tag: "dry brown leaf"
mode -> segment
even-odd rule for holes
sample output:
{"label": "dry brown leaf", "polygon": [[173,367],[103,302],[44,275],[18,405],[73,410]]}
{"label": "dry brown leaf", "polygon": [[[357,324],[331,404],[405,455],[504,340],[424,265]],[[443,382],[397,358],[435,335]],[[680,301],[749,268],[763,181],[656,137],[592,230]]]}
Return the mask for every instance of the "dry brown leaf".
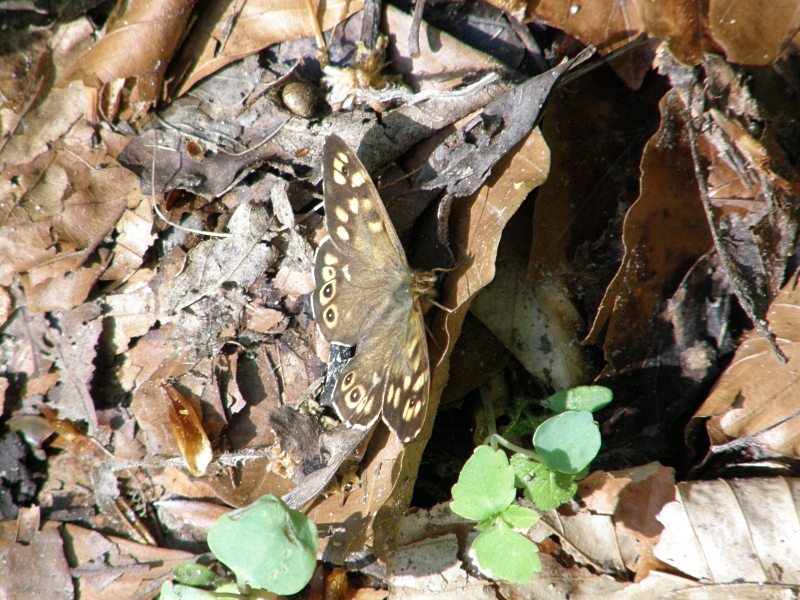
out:
{"label": "dry brown leaf", "polygon": [[[307,3],[303,0],[258,0],[241,4],[218,1],[204,10],[176,60],[179,65],[187,65],[173,95],[175,97],[182,95],[198,81],[210,75],[230,63],[260,51],[270,45],[289,40],[314,37],[315,28],[308,12]],[[322,31],[329,30],[343,19],[363,9],[363,1],[357,0],[352,2],[336,1],[318,5],[316,18]]]}
{"label": "dry brown leaf", "polygon": [[720,584],[734,582],[800,585],[800,520],[800,480],[778,477],[768,479],[687,482],[679,484],[677,500],[665,505],[658,518],[665,528],[655,551],[656,557],[688,576]]}
{"label": "dry brown leaf", "polygon": [[65,545],[67,553],[77,559],[78,564],[71,569],[71,576],[77,580],[82,600],[104,600],[110,598],[151,598],[163,582],[173,577],[172,568],[183,562],[192,562],[195,556],[188,552],[140,544],[114,536],[104,536],[100,533],[70,524],[65,524]]}
{"label": "dry brown leaf", "polygon": [[647,575],[653,564],[653,547],[658,540],[662,528],[655,517],[666,503],[675,498],[673,471],[654,462],[644,466],[610,473],[596,472],[579,483],[579,496],[585,507],[575,514],[563,507],[560,511],[551,510],[542,515],[542,520],[532,529],[531,536],[535,541],[541,541],[554,532],[560,537],[564,550],[580,564],[592,566],[602,571],[612,570],[622,574],[627,569],[637,573],[638,580]]}
{"label": "dry brown leaf", "polygon": [[596,373],[586,355],[586,349],[579,345],[587,326],[564,290],[560,289],[552,280],[543,278],[531,283],[526,276],[529,268],[529,248],[525,242],[530,236],[532,211],[521,211],[516,214],[504,231],[497,257],[496,276],[474,300],[470,310],[505,346],[531,374],[555,390],[563,390],[591,381]]}
{"label": "dry brown leaf", "polygon": [[[84,301],[111,258],[111,253],[106,249],[94,252],[113,229],[124,212],[130,195],[141,198],[133,175],[120,167],[107,163],[102,153],[83,152],[85,157],[63,148],[39,155],[29,164],[8,167],[2,175],[3,181],[16,182],[0,194],[0,279],[9,279],[15,273],[24,273],[23,283],[28,297],[28,309],[34,311],[68,310]],[[71,142],[89,144],[79,138],[91,134],[89,127],[77,126],[69,133]]]}
{"label": "dry brown leaf", "polygon": [[134,208],[128,207],[118,221],[115,228],[116,232],[114,254],[110,264],[101,276],[101,280],[122,281],[127,281],[141,265],[145,254],[155,240],[155,236],[152,232],[153,224],[153,213],[149,202],[141,202]]}
{"label": "dry brown leaf", "polygon": [[126,101],[130,102],[136,116],[141,115],[161,97],[164,74],[182,39],[196,0],[142,0],[125,6],[125,11],[110,18],[104,37],[73,65],[64,77],[65,82],[81,80],[86,87],[96,90],[101,98],[101,107],[87,106],[87,114],[91,121],[97,122],[97,108],[103,117],[113,119],[117,116],[123,85],[131,86]]}
{"label": "dry brown leaf", "polygon": [[266,209],[262,204],[247,203],[239,206],[231,218],[228,225],[230,236],[222,239],[212,239],[202,242],[190,251],[184,270],[176,279],[169,296],[170,308],[177,312],[215,291],[225,282],[235,282],[246,288],[276,260],[278,253],[274,248],[261,242],[271,222]]}
{"label": "dry brown leaf", "polygon": [[648,576],[651,570],[659,566],[653,557],[653,549],[663,529],[655,517],[664,505],[675,498],[674,471],[655,462],[640,467],[607,473],[598,471],[579,482],[578,496],[589,511],[595,514],[611,516],[620,550],[627,569],[635,573],[637,582]]}
{"label": "dry brown leaf", "polygon": [[98,303],[83,304],[68,312],[53,314],[56,326],[51,328],[47,335],[52,344],[48,352],[59,370],[59,381],[55,388],[48,393],[48,406],[57,409],[61,418],[84,421],[89,424],[88,434],[93,436],[97,428],[97,418],[93,399],[90,394],[91,381],[95,370],[94,359],[96,355],[96,345],[102,330],[102,310]]}
{"label": "dry brown leaf", "polygon": [[775,59],[796,32],[800,24],[800,13],[795,2],[771,2],[763,4],[747,2],[732,2],[725,0],[710,0],[708,8],[708,23],[711,35],[724,49],[728,61],[746,65],[767,65]]}
{"label": "dry brown leaf", "polygon": [[420,54],[414,57],[409,55],[408,42],[412,18],[409,14],[396,8],[390,4],[385,4],[385,31],[389,31],[393,37],[392,42],[387,50],[387,59],[403,76],[403,80],[416,92],[434,89],[438,90],[445,89],[457,84],[467,75],[482,71],[491,71],[502,72],[507,68],[500,61],[473,48],[450,35],[423,21],[420,27]]}
{"label": "dry brown leaf", "polygon": [[106,335],[110,348],[114,354],[121,354],[128,349],[131,338],[144,336],[156,322],[155,306],[155,298],[152,290],[148,284],[153,273],[145,271],[138,271],[133,279],[129,280],[119,293],[107,295],[104,301],[107,307],[106,316],[110,331]]}
{"label": "dry brown leaf", "polygon": [[607,289],[585,343],[594,343],[607,324],[604,350],[606,358],[613,367],[620,368],[653,355],[654,326],[662,304],[674,291],[687,269],[711,247],[712,242],[699,196],[683,118],[685,109],[675,92],[669,92],[661,102],[662,116],[661,128],[647,143],[642,160],[641,194],[626,214],[623,232],[625,255],[621,267]]}
{"label": "dry brown leaf", "polygon": [[70,566],[67,562],[58,523],[52,522],[45,523],[42,531],[37,531],[27,539],[17,540],[18,520],[10,520],[0,523],[0,564],[4,565],[0,580],[0,598],[52,598],[56,600],[70,600],[74,598],[75,591],[70,572]]}
{"label": "dry brown leaf", "polygon": [[619,82],[613,81],[607,70],[597,69],[554,91],[542,124],[542,132],[552,152],[551,175],[538,191],[534,208],[530,262],[530,276],[533,281],[549,276],[557,285],[573,290],[590,288],[611,275],[607,272],[617,257],[621,212],[635,200],[637,191],[630,186],[631,179],[638,178],[642,152],[646,140],[656,131],[660,118],[657,106],[662,90],[659,84],[649,83],[636,94]]}
{"label": "dry brown leaf", "polygon": [[790,360],[788,364],[777,362],[766,339],[758,335],[751,335],[739,347],[730,365],[719,379],[707,399],[694,415],[694,420],[704,420],[713,446],[720,446],[737,439],[751,438],[743,441],[747,445],[757,446],[791,458],[800,458],[800,417],[797,400],[797,391],[800,377],[794,363],[800,359],[800,327],[797,316],[800,305],[800,291],[794,278],[774,300],[768,313],[768,320],[782,350]]}

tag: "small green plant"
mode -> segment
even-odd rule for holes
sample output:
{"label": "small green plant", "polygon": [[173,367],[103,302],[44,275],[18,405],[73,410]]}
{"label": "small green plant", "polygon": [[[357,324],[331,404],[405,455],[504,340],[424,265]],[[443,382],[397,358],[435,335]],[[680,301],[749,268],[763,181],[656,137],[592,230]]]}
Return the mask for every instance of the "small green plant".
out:
{"label": "small green plant", "polygon": [[[189,585],[166,583],[161,588],[162,600],[178,599],[201,600],[252,588],[282,595],[289,595],[299,592],[310,580],[315,569],[318,544],[317,528],[313,521],[301,513],[290,508],[279,498],[272,494],[266,494],[250,505],[231,512],[219,518],[209,531],[208,538],[209,547],[218,560],[226,565],[235,574],[238,585],[226,584],[215,588],[213,592],[199,589],[190,585],[204,585],[209,582],[208,575],[200,569],[195,570],[182,566],[188,573],[176,573],[178,581]],[[266,597],[262,594],[249,592],[248,596],[235,596],[255,598]]]}
{"label": "small green plant", "polygon": [[[452,491],[451,510],[465,518],[478,521],[477,530],[483,532],[474,540],[473,547],[479,566],[494,577],[516,583],[526,583],[541,569],[537,546],[529,539],[513,529],[528,529],[538,521],[539,515],[536,511],[516,505],[517,488],[522,489],[526,498],[542,511],[553,509],[570,500],[577,490],[577,481],[586,476],[588,466],[597,454],[601,441],[599,428],[590,414],[606,405],[612,400],[612,391],[602,386],[584,386],[557,393],[544,401],[545,406],[558,414],[548,418],[525,415],[522,409],[512,420],[509,430],[533,432],[533,451],[518,447],[497,434],[489,435],[488,445],[479,446],[464,466]],[[499,444],[514,452],[510,461],[505,452],[497,448]]]}

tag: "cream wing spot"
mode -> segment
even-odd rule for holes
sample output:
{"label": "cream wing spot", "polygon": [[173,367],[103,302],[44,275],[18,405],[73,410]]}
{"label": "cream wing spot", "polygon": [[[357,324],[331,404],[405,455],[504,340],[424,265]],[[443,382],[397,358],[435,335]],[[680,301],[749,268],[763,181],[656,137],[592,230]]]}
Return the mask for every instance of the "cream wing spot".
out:
{"label": "cream wing spot", "polygon": [[410,421],[416,418],[420,411],[422,407],[422,403],[415,398],[407,403],[404,408],[402,416],[404,421]]}
{"label": "cream wing spot", "polygon": [[359,212],[359,203],[357,198],[352,198],[348,200],[348,207],[350,211],[354,214],[358,214]]}
{"label": "cream wing spot", "polygon": [[346,223],[349,219],[349,213],[345,209],[340,206],[336,206],[334,209],[334,213],[339,220]]}
{"label": "cream wing spot", "polygon": [[367,223],[367,226],[370,231],[374,233],[378,233],[382,231],[383,229],[383,224],[379,221],[371,221]]}
{"label": "cream wing spot", "polygon": [[364,184],[366,180],[363,172],[358,171],[353,174],[351,178],[351,182],[350,182],[353,187],[359,187]]}
{"label": "cream wing spot", "polygon": [[328,265],[322,266],[321,273],[324,281],[327,282],[335,279],[336,275],[336,271],[333,266]]}
{"label": "cream wing spot", "polygon": [[394,396],[391,400],[391,405],[396,409],[398,408],[400,403],[402,392],[401,388],[396,388],[394,392]]}
{"label": "cream wing spot", "polygon": [[340,225],[335,230],[337,237],[343,241],[349,241],[350,237],[350,236],[346,228]]}
{"label": "cream wing spot", "polygon": [[332,174],[334,182],[339,185],[344,185],[348,182],[347,181],[345,177],[340,171],[336,170]]}
{"label": "cream wing spot", "polygon": [[412,390],[414,393],[418,392],[422,389],[425,384],[427,379],[425,374],[421,374],[416,380],[413,385]]}
{"label": "cream wing spot", "polygon": [[360,209],[366,212],[372,209],[373,205],[371,199],[367,198],[363,198],[361,201],[360,205]]}
{"label": "cream wing spot", "polygon": [[345,278],[348,282],[352,282],[351,275],[349,269],[349,265],[345,265],[342,269],[342,273]]}
{"label": "cream wing spot", "polygon": [[349,156],[344,152],[337,152],[336,157],[340,162],[339,168],[340,170],[343,165],[344,164],[348,164],[349,162]]}
{"label": "cream wing spot", "polygon": [[407,390],[410,388],[411,382],[411,376],[407,374],[404,378],[402,388],[403,390]]}
{"label": "cream wing spot", "polygon": [[326,253],[323,258],[323,261],[325,265],[329,265],[330,266],[338,264],[339,260],[336,256],[332,254]]}

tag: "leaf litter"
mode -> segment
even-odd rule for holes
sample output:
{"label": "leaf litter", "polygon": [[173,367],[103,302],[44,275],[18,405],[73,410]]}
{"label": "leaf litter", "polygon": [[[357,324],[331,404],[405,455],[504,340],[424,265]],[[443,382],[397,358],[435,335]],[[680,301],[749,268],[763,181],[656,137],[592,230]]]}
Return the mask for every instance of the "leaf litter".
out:
{"label": "leaf litter", "polygon": [[[0,417],[7,421],[0,488],[2,554],[13,567],[2,591],[69,598],[153,597],[175,565],[205,551],[205,535],[214,517],[272,492],[313,517],[321,532],[320,559],[349,566],[398,597],[453,592],[477,597],[534,595],[547,580],[557,595],[648,597],[665,593],[759,595],[799,584],[791,545],[798,515],[793,499],[797,438],[793,294],[797,222],[797,114],[783,92],[800,89],[792,72],[794,16],[777,5],[761,12],[726,12],[721,2],[698,5],[596,3],[573,10],[565,3],[543,2],[529,13],[556,42],[545,55],[553,66],[592,43],[610,64],[559,84],[575,63],[561,62],[539,87],[528,37],[500,60],[483,55],[434,24],[460,30],[440,5],[426,8],[419,55],[409,57],[410,15],[386,6],[390,66],[411,87],[386,90],[392,99],[333,113],[325,107],[313,35],[337,24],[327,61],[346,75],[362,32],[360,3],[331,5],[312,19],[306,3],[242,6],[160,2],[112,14],[93,45],[93,21],[82,15],[10,34],[4,65],[0,114],[0,290],[2,294]],[[413,244],[412,261],[445,268],[439,301],[453,312],[433,309],[428,326],[433,374],[428,422],[418,438],[404,447],[381,426],[371,433],[335,427],[313,399],[337,353],[321,340],[308,311],[312,251],[323,235],[318,214],[321,140],[332,130],[343,135],[374,174],[399,230]],[[482,580],[468,558],[474,533],[445,506],[461,463],[485,430],[480,388],[492,390],[493,415],[503,420],[517,401],[593,381],[612,387],[616,401],[597,415],[607,444],[573,502],[546,514],[527,534],[539,547],[544,571],[522,587]],[[478,331],[509,352],[465,379],[460,337]],[[311,85],[315,112],[302,117],[288,110],[278,90],[288,83]],[[471,22],[524,24],[527,17],[466,6],[457,8]],[[191,423],[170,422],[165,383],[191,408]],[[191,476],[183,461],[210,451],[215,459]],[[32,563],[47,577],[23,580]],[[192,232],[199,228],[223,235],[208,239]],[[458,435],[470,448],[458,458]],[[169,200],[154,195],[183,189]]]}

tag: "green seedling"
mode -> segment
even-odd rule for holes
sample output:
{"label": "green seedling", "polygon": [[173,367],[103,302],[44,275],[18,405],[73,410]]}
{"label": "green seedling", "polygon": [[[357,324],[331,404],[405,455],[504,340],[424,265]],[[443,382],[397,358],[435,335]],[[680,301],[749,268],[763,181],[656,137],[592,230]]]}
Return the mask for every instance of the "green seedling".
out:
{"label": "green seedling", "polygon": [[[577,491],[577,481],[586,476],[589,465],[599,452],[601,440],[599,428],[591,413],[607,405],[612,399],[612,391],[600,386],[584,386],[554,394],[543,403],[558,414],[549,418],[525,414],[526,405],[512,419],[512,427],[517,434],[521,431],[535,432],[532,440],[534,451],[520,448],[495,433],[488,438],[489,446],[479,446],[464,466],[452,493],[451,509],[462,517],[479,522],[475,529],[482,532],[472,545],[480,568],[488,571],[495,577],[518,583],[528,582],[541,568],[536,544],[513,529],[529,529],[540,517],[536,511],[515,505],[517,488],[523,489],[526,497],[540,510],[551,510],[569,501]],[[498,444],[513,451],[510,463],[504,451],[497,449]]]}
{"label": "green seedling", "polygon": [[515,473],[509,463],[505,452],[485,446],[479,446],[464,466],[452,491],[451,510],[467,519],[478,521],[477,529],[482,532],[472,545],[481,568],[491,572],[492,576],[516,583],[524,583],[530,580],[541,568],[538,556],[538,548],[532,541],[513,530],[513,528],[527,529],[538,521],[539,516],[535,511],[511,504],[516,500]]}

